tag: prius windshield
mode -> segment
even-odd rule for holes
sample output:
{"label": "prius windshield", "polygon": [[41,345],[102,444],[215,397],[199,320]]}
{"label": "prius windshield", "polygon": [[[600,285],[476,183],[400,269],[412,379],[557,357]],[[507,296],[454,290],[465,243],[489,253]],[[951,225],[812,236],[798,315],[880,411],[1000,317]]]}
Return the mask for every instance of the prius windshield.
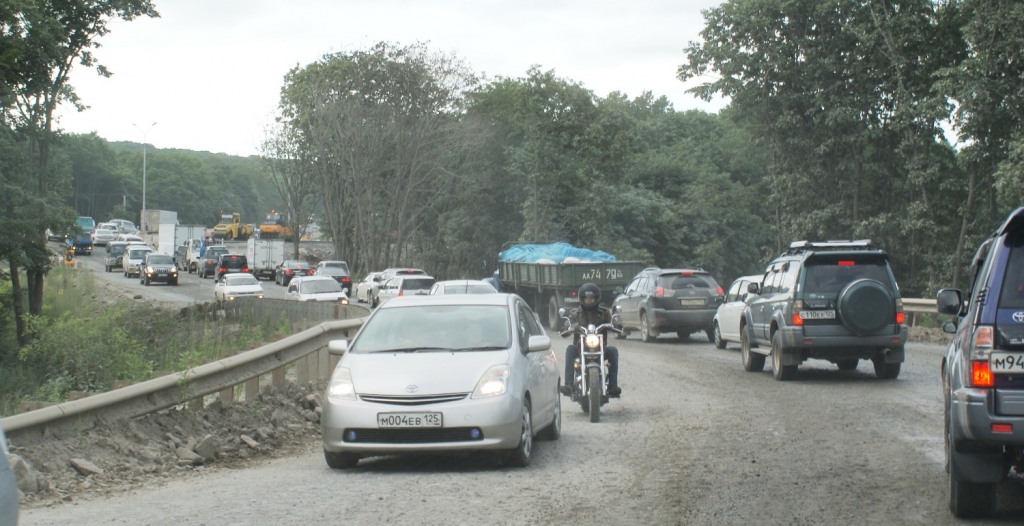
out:
{"label": "prius windshield", "polygon": [[378,310],[368,321],[353,344],[350,353],[397,352],[470,351],[507,349],[511,344],[511,332],[507,306],[456,305],[437,306],[413,306]]}

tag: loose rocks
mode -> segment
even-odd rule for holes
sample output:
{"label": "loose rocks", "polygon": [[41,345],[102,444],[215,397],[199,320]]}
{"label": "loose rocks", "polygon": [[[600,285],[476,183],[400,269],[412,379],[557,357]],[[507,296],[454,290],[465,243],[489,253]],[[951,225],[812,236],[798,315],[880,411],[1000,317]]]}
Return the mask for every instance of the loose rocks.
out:
{"label": "loose rocks", "polygon": [[10,466],[15,476],[17,486],[20,491],[26,494],[33,494],[39,491],[39,477],[36,472],[26,461],[16,454],[10,454],[9,459]]}
{"label": "loose rocks", "polygon": [[100,475],[104,473],[104,470],[98,467],[90,461],[82,459],[71,459],[70,464],[81,474],[87,477],[91,475]]}

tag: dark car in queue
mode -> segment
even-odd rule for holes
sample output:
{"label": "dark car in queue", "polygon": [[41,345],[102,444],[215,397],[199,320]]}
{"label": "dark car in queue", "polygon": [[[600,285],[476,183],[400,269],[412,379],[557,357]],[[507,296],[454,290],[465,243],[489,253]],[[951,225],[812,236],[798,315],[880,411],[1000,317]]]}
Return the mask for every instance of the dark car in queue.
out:
{"label": "dark car in queue", "polygon": [[122,268],[123,264],[122,258],[129,243],[122,241],[111,241],[106,247],[106,254],[104,258],[104,262],[105,272],[112,272],[114,268]]}
{"label": "dark car in queue", "polygon": [[145,256],[140,275],[140,283],[148,286],[152,283],[157,282],[161,282],[176,286],[178,283],[178,278],[177,267],[171,255],[160,253],[150,253]]}
{"label": "dark car in queue", "polygon": [[714,341],[713,322],[718,306],[724,302],[724,291],[710,274],[698,268],[666,269],[649,267],[637,275],[612,303],[613,324],[623,328],[626,334],[637,330],[644,342],[651,342],[662,333],[673,332],[680,338],[685,338],[695,332],[705,332],[709,340]]}
{"label": "dark car in queue", "polygon": [[216,281],[220,281],[225,275],[235,273],[249,273],[248,262],[246,255],[236,254],[224,254],[218,259],[217,268],[215,276]]}
{"label": "dark car in queue", "polygon": [[956,316],[956,321],[945,324],[944,330],[954,335],[941,365],[941,373],[944,408],[946,467],[949,477],[949,509],[957,518],[986,517],[996,511],[997,484],[1003,482],[1015,466],[1018,474],[1024,462],[1024,206],[1014,211],[994,234],[980,245],[970,267],[970,288],[965,295],[956,289],[943,289],[938,292],[937,308],[940,313]]}
{"label": "dark car in queue", "polygon": [[282,286],[287,286],[294,277],[305,276],[310,276],[314,275],[315,271],[306,260],[286,260],[275,270],[275,283]]}
{"label": "dark car in queue", "polygon": [[315,275],[328,276],[338,282],[345,291],[347,295],[351,296],[352,288],[352,278],[346,261],[320,261],[315,271]]}
{"label": "dark car in queue", "polygon": [[206,247],[199,261],[197,273],[199,278],[204,279],[211,276],[215,276],[217,271],[220,256],[224,255],[229,253],[228,247],[221,245],[215,245]]}

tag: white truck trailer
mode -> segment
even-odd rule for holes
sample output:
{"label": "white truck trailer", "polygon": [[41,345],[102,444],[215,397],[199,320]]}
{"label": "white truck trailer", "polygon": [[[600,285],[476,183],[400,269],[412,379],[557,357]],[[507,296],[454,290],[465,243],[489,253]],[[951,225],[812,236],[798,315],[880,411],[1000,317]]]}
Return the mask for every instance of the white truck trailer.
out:
{"label": "white truck trailer", "polygon": [[263,277],[267,279],[273,279],[276,268],[282,264],[285,259],[286,248],[284,239],[259,239],[249,238],[247,242],[247,249],[246,253],[247,261],[252,274],[258,278]]}

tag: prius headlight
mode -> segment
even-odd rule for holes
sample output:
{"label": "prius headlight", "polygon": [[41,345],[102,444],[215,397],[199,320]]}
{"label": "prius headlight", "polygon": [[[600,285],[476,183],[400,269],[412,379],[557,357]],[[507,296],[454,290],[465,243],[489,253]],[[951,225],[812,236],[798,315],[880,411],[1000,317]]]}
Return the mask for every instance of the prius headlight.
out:
{"label": "prius headlight", "polygon": [[344,367],[337,367],[332,376],[327,392],[329,399],[340,400],[356,400],[356,396],[350,370]]}
{"label": "prius headlight", "polygon": [[600,344],[600,337],[595,334],[589,334],[584,338],[584,342],[587,348],[599,348]]}
{"label": "prius headlight", "polygon": [[497,365],[491,367],[486,371],[478,382],[471,398],[481,398],[497,396],[504,394],[507,390],[510,373],[510,367],[507,365]]}

